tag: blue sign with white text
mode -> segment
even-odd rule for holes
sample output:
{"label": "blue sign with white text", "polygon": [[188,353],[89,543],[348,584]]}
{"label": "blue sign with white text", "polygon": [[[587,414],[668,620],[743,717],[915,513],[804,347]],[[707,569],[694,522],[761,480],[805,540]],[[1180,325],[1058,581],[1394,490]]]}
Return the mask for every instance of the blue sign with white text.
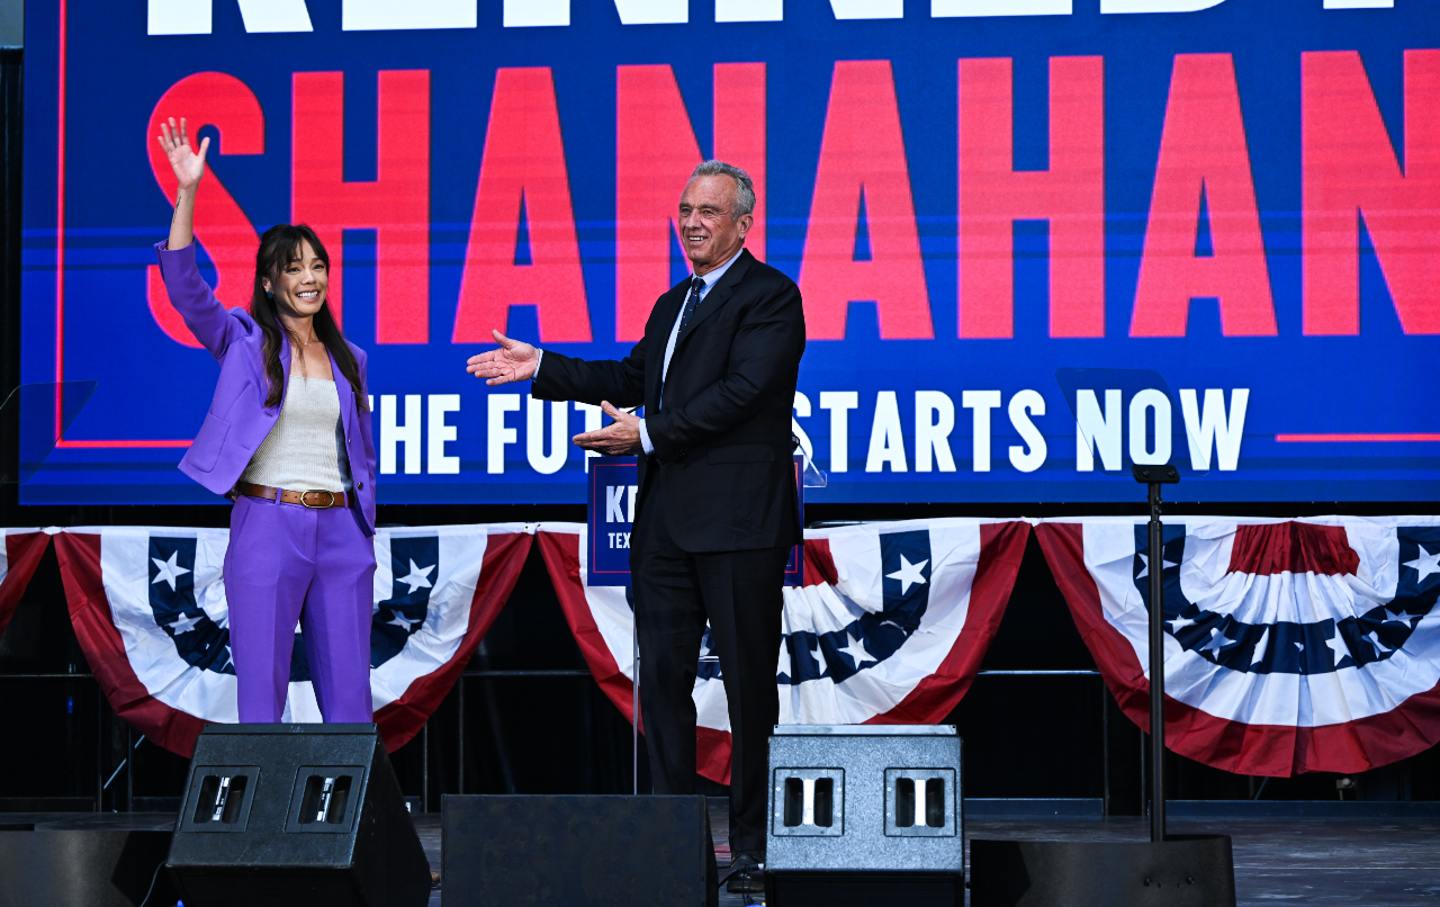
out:
{"label": "blue sign with white text", "polygon": [[[628,586],[630,579],[630,551],[638,494],[638,466],[636,456],[600,457],[590,462],[587,530],[586,581],[588,586]],[[800,586],[803,579],[803,551],[801,543],[792,547],[785,569],[785,586]],[[804,524],[803,512],[804,488],[800,480],[804,469],[799,456],[794,458],[797,481],[797,507],[800,525]]]}
{"label": "blue sign with white text", "polygon": [[195,223],[203,272],[227,307],[249,302],[258,232],[279,221],[311,223],[332,256],[330,296],[348,338],[368,350],[381,503],[582,503],[586,494],[585,454],[569,438],[604,421],[594,407],[531,400],[524,384],[488,388],[464,373],[465,358],[492,346],[491,328],[565,354],[620,359],[638,338],[655,299],[687,274],[675,227],[677,200],[694,165],[715,156],[748,169],[760,198],[747,247],[799,283],[809,336],[794,407],[794,433],[829,483],[808,493],[811,503],[1136,501],[1131,462],[1175,462],[1185,480],[1166,497],[1200,502],[1440,501],[1440,410],[1433,405],[1440,336],[1440,19],[1431,0],[1357,4],[1340,0],[586,0],[282,0],[270,3],[69,0],[27,4],[20,502],[33,505],[217,500],[174,469],[204,419],[218,370],[167,303],[151,246],[166,235],[175,183],[155,138],[164,117],[183,117],[212,144]]}

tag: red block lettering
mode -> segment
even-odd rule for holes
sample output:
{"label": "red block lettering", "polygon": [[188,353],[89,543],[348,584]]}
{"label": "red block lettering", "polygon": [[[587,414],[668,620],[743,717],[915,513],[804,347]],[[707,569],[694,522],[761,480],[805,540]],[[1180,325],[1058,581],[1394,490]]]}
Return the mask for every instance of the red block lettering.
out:
{"label": "red block lettering", "polygon": [[[505,329],[511,305],[530,304],[537,306],[540,342],[589,342],[592,338],[553,77],[550,68],[502,68],[497,71],[453,333],[454,343],[490,342],[491,328]],[[518,265],[515,260],[522,202],[527,217],[531,263]]]}
{"label": "red block lettering", "polygon": [[958,336],[1007,339],[1013,336],[1014,285],[1013,222],[1022,219],[1048,219],[1050,235],[1050,301],[1049,332],[1051,337],[1102,337],[1105,329],[1104,65],[1101,57],[1070,57],[1050,60],[1049,171],[1014,171],[1012,61],[1008,59],[966,59],[959,62],[958,268],[959,304]]}
{"label": "red block lettering", "polygon": [[[671,236],[678,236],[677,210],[685,179],[703,157],[682,97],[670,66],[619,66],[617,76],[616,253],[616,340],[631,341],[640,338],[657,295],[671,285]],[[758,197],[753,226],[744,245],[763,260],[765,254],[766,68],[764,63],[718,64],[714,67],[714,156],[747,170]]]}
{"label": "red block lettering", "polygon": [[[1194,297],[1217,297],[1223,335],[1276,335],[1277,328],[1245,130],[1232,58],[1229,54],[1180,54],[1175,60],[1131,324],[1131,336],[1174,337],[1185,336],[1190,303]],[[1208,202],[1212,255],[1195,254],[1202,197]]]}
{"label": "red block lettering", "polygon": [[[185,77],[165,92],[152,112],[148,128],[150,163],[157,182],[173,206],[177,185],[173,171],[155,136],[160,135],[160,124],[168,117],[185,115],[192,144],[198,147],[198,134],[205,125],[215,126],[220,132],[224,156],[261,154],[264,149],[264,115],[257,98],[245,83],[224,73],[206,72]],[[195,214],[195,239],[208,253],[217,271],[214,291],[226,306],[248,308],[253,290],[254,263],[258,237],[254,227],[218,176],[221,146],[213,146],[206,162],[210,171],[201,184]],[[157,264],[147,268],[147,298],[151,314],[158,326],[172,339],[192,348],[200,346],[168,300]]]}
{"label": "red block lettering", "polygon": [[429,339],[429,103],[429,71],[383,71],[378,76],[377,180],[351,183],[344,180],[344,74],[339,72],[297,73],[293,76],[293,220],[310,224],[325,244],[331,259],[328,299],[338,321],[343,300],[343,229],[373,227],[376,231],[376,342],[381,343],[426,343]]}
{"label": "red block lettering", "polygon": [[[870,300],[875,302],[882,339],[931,339],[933,328],[917,232],[912,195],[892,71],[889,61],[838,61],[835,66],[799,283],[803,294],[808,337],[812,339],[844,339],[849,302]],[[866,208],[871,256],[866,262],[853,259],[862,192]]]}
{"label": "red block lettering", "polygon": [[1402,330],[1408,334],[1440,334],[1440,179],[1440,50],[1411,50],[1404,56],[1404,168],[1400,165],[1358,52],[1310,52],[1302,55],[1303,329],[1307,335],[1353,335],[1359,333],[1359,219],[1361,215],[1386,278]]}

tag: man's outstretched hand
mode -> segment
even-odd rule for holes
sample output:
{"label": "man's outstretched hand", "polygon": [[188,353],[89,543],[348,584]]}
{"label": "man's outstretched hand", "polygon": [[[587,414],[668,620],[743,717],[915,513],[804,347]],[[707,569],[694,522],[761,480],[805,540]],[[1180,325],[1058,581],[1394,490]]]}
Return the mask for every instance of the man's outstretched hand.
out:
{"label": "man's outstretched hand", "polygon": [[576,435],[572,440],[577,446],[611,456],[630,454],[639,452],[642,447],[639,429],[640,419],[632,413],[619,410],[606,401],[602,401],[601,408],[604,413],[614,419],[613,423],[601,429]]}
{"label": "man's outstretched hand", "polygon": [[486,379],[486,383],[491,386],[529,379],[535,374],[539,360],[538,350],[530,344],[512,339],[493,329],[491,333],[500,348],[470,357],[465,370],[476,377]]}

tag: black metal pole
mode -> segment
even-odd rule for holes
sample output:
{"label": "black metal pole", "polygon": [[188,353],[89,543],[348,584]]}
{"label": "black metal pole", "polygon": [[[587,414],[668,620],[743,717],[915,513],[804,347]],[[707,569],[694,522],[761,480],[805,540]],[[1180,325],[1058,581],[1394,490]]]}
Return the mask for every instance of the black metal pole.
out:
{"label": "black metal pole", "polygon": [[639,795],[639,758],[640,736],[639,726],[641,719],[640,688],[640,652],[638,644],[638,632],[632,593],[631,597],[632,623],[632,634],[632,795]]}
{"label": "black metal pole", "polygon": [[1161,518],[1161,485],[1152,481],[1149,485],[1149,500],[1150,508],[1148,556],[1149,590],[1150,763],[1151,769],[1151,841],[1158,844],[1166,839],[1164,767],[1164,667],[1163,540]]}

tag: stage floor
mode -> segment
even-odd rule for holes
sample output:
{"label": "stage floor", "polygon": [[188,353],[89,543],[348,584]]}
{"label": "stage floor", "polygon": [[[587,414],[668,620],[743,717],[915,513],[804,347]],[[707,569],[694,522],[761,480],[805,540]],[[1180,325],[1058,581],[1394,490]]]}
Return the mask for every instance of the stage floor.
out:
{"label": "stage floor", "polygon": [[[1430,816],[1411,818],[1228,817],[1172,820],[1170,830],[1176,833],[1227,833],[1232,836],[1239,905],[1363,905],[1367,907],[1403,907],[1440,902],[1440,817]],[[1149,823],[1137,818],[1098,820],[1052,819],[999,820],[986,818],[968,821],[965,830],[967,838],[1074,840],[1146,840]],[[165,830],[173,824],[173,816],[158,814],[0,813],[0,824],[31,823],[48,827]],[[441,866],[441,824],[439,814],[417,816],[416,825],[432,868]],[[729,859],[724,803],[712,800],[710,811],[722,870]],[[735,907],[760,902],[722,892],[721,907]],[[442,904],[439,888],[431,894],[430,907]],[[636,903],[645,903],[639,891]]]}

